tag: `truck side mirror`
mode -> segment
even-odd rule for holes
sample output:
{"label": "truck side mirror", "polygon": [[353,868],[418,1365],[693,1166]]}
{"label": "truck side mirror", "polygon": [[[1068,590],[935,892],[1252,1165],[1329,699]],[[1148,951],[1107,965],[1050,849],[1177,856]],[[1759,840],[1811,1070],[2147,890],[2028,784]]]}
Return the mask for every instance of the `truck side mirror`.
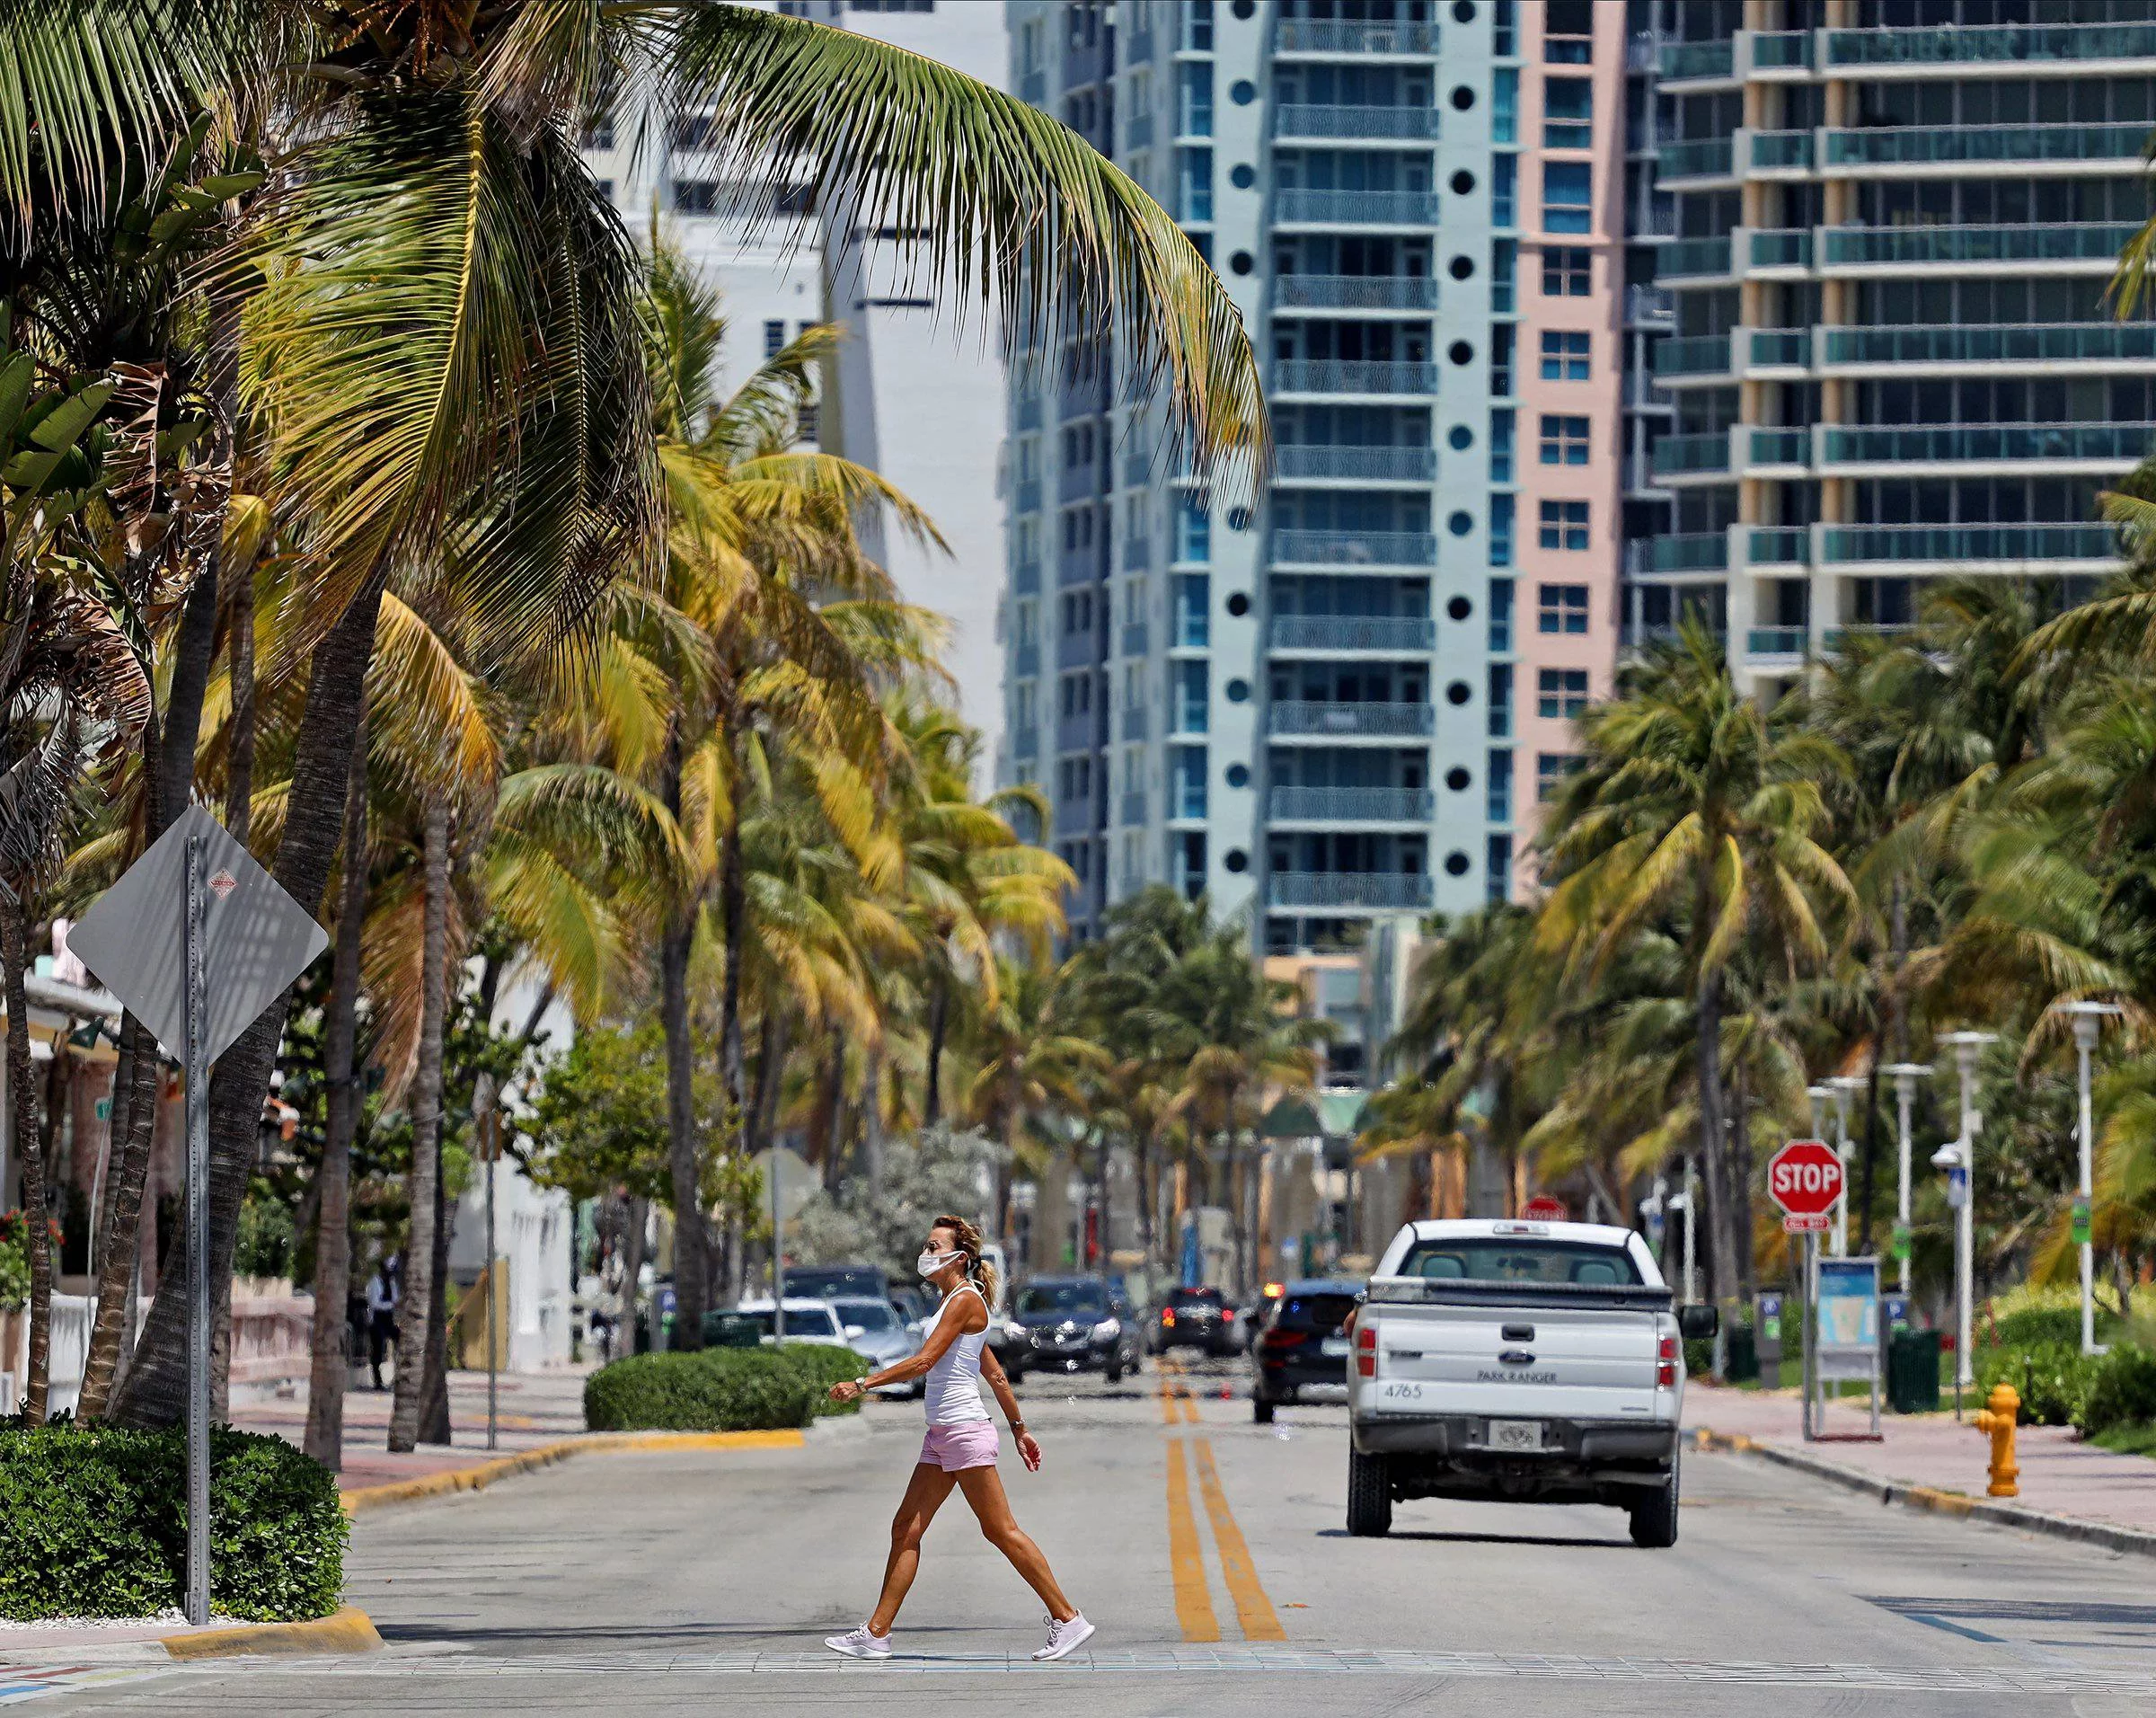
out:
{"label": "truck side mirror", "polygon": [[1686,1341],[1701,1341],[1714,1338],[1719,1329],[1719,1309],[1711,1305],[1689,1305],[1678,1307],[1677,1315],[1680,1333]]}

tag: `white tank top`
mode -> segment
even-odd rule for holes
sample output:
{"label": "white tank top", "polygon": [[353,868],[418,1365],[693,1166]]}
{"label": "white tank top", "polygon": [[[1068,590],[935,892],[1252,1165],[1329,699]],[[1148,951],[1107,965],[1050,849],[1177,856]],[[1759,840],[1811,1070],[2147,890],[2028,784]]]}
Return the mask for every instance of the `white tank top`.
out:
{"label": "white tank top", "polygon": [[[985,1327],[978,1333],[961,1333],[930,1369],[925,1378],[924,1406],[928,1422],[932,1426],[959,1425],[985,1421],[990,1418],[980,1390],[980,1356],[987,1334]],[[950,1313],[960,1293],[980,1294],[978,1288],[968,1281],[946,1297],[923,1337],[924,1346],[943,1317]]]}

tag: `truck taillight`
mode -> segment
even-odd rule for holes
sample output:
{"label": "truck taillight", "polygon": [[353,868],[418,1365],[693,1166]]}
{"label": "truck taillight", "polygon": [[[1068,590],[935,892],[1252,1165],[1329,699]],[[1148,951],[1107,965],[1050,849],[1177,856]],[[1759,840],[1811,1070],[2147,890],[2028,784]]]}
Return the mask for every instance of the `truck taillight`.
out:
{"label": "truck taillight", "polygon": [[1666,1335],[1660,1338],[1658,1348],[1658,1360],[1657,1377],[1657,1388],[1674,1388],[1676,1382],[1676,1361],[1678,1354],[1678,1342],[1676,1337]]}
{"label": "truck taillight", "polygon": [[1377,1356],[1376,1350],[1377,1333],[1374,1328],[1366,1327],[1358,1330],[1356,1336],[1357,1369],[1360,1377],[1375,1377]]}
{"label": "truck taillight", "polygon": [[1174,1311],[1169,1308],[1163,1308],[1161,1316],[1162,1326],[1171,1328],[1174,1326],[1176,1320]]}

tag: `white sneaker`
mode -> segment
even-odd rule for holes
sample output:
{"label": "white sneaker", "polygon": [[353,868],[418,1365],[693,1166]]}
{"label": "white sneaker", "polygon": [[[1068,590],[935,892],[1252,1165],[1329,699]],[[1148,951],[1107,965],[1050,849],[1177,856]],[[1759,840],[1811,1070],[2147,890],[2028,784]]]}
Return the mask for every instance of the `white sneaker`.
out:
{"label": "white sneaker", "polygon": [[1058,1623],[1052,1616],[1048,1620],[1047,1643],[1030,1656],[1037,1661],[1047,1661],[1063,1659],[1085,1643],[1095,1632],[1094,1627],[1080,1613],[1066,1621]]}
{"label": "white sneaker", "polygon": [[836,1652],[860,1659],[888,1659],[892,1653],[890,1634],[878,1635],[871,1633],[865,1623],[848,1634],[826,1638],[825,1645]]}

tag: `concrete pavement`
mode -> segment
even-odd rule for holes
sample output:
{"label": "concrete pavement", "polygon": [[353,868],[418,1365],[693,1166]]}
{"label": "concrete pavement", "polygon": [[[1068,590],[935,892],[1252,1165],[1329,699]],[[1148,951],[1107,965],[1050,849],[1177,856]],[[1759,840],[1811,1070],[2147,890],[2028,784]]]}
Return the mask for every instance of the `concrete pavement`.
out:
{"label": "concrete pavement", "polygon": [[791,1449],[610,1455],[546,1469],[485,1492],[361,1517],[349,1563],[349,1600],[373,1615],[388,1647],[366,1658],[183,1669],[37,1700],[41,1710],[226,1717],[389,1712],[647,1713],[893,1711],[1247,1714],[1254,1705],[1357,1714],[1453,1708],[1480,1714],[1960,1714],[1983,1699],[2027,1714],[2113,1714],[2156,1707],[2156,1615],[2141,1559],[1891,1510],[1754,1460],[1687,1454],[1682,1542],[1669,1553],[1635,1550],[1615,1510],[1421,1501],[1400,1505],[1390,1539],[1352,1540],[1344,1533],[1345,1430],[1338,1406],[1288,1408],[1268,1428],[1198,1368],[1184,1379],[1028,1381],[1027,1414],[1047,1450],[1044,1472],[1029,1476],[1007,1450],[1003,1475],[1019,1515],[1100,1633],[1077,1660],[1039,1668],[1024,1660],[1042,1633],[1032,1598],[974,1528],[956,1494],[932,1531],[891,1664],[855,1664],[825,1653],[819,1638],[856,1623],[872,1601],[889,1517],[919,1444],[917,1405],[873,1404],[863,1434]]}

